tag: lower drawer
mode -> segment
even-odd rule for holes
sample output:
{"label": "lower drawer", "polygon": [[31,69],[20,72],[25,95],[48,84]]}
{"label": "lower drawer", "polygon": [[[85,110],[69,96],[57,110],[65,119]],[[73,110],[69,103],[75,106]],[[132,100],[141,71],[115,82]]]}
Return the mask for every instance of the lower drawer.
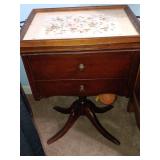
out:
{"label": "lower drawer", "polygon": [[36,87],[36,94],[33,93],[34,96],[37,95],[41,96],[39,97],[34,97],[37,99],[45,97],[54,96],[59,96],[57,95],[66,96],[87,96],[96,95],[102,93],[115,93],[119,95],[126,96],[128,95],[128,90],[127,79],[103,79],[99,80],[66,80],[48,81],[36,81],[35,85]]}

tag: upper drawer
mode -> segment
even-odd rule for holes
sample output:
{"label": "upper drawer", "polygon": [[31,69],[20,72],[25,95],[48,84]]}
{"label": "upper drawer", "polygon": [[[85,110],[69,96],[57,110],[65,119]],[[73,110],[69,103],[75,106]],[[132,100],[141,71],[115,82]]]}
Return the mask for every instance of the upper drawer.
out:
{"label": "upper drawer", "polygon": [[85,79],[92,78],[90,79],[97,78],[124,78],[128,77],[129,72],[132,58],[132,54],[128,52],[109,52],[105,53],[90,53],[60,54],[39,55],[35,55],[29,56],[28,57],[29,62],[32,73],[35,80],[43,80],[62,79]]}

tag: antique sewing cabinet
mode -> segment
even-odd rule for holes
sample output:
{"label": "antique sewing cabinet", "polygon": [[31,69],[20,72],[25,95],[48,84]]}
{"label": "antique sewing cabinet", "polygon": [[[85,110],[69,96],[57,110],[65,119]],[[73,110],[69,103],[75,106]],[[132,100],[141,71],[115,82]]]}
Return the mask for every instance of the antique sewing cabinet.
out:
{"label": "antique sewing cabinet", "polygon": [[110,105],[102,108],[96,107],[93,102],[92,102],[86,98],[87,96],[96,95],[104,93],[113,93],[122,96],[130,97],[133,89],[139,64],[140,44],[139,22],[128,6],[124,5],[120,5],[116,6],[81,7],[71,8],[58,8],[33,9],[21,31],[20,51],[21,55],[33,94],[33,95],[36,100],[51,96],[76,96],[80,98],[73,103],[70,108],[54,107],[58,111],[69,115],[69,118],[64,127],[54,136],[48,140],[48,145],[63,136],[71,127],[81,114],[87,116],[92,123],[102,135],[116,144],[120,144],[120,142],[104,129],[96,117],[95,113],[102,113],[111,109],[113,106]]}

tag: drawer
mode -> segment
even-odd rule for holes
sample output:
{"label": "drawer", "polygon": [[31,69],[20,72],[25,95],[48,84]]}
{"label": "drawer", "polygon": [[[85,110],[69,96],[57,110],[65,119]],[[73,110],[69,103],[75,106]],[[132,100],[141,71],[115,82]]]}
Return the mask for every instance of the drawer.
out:
{"label": "drawer", "polygon": [[87,96],[96,95],[102,93],[113,93],[118,94],[123,96],[127,95],[128,88],[127,87],[127,79],[104,79],[100,80],[66,80],[48,81],[44,81],[36,82],[36,87],[40,97],[47,97],[56,95],[67,96]]}
{"label": "drawer", "polygon": [[44,80],[65,79],[85,79],[106,78],[124,78],[128,77],[132,56],[132,54],[127,52],[109,52],[105,53],[100,53],[80,54],[74,53],[76,54],[71,54],[39,55],[33,55],[28,57],[28,62],[29,62],[32,75],[35,80]]}

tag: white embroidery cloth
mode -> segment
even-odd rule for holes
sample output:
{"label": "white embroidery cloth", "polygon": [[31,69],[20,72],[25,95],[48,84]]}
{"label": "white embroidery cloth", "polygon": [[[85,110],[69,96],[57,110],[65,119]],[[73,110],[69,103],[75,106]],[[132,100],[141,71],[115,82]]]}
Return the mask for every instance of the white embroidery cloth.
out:
{"label": "white embroidery cloth", "polygon": [[132,23],[130,21],[124,10],[120,9],[113,10],[109,9],[110,10],[100,10],[80,11],[58,12],[51,12],[37,13],[32,22],[25,36],[24,35],[24,40],[35,39],[59,39],[80,38],[104,37],[119,36],[134,35],[138,35],[138,34]]}

